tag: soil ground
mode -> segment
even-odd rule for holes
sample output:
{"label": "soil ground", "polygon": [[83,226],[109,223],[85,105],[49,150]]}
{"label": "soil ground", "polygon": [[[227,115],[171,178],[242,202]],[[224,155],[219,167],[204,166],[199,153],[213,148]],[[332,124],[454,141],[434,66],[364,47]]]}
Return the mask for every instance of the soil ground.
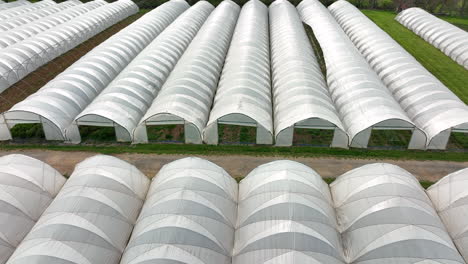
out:
{"label": "soil ground", "polygon": [[[434,182],[448,174],[464,168],[468,168],[468,162],[432,161],[400,160],[374,159],[350,159],[326,157],[322,158],[287,158],[304,164],[314,169],[324,178],[335,178],[344,173],[350,170],[371,163],[384,162],[397,165],[409,171],[420,180]],[[0,156],[14,153],[27,155],[42,160],[58,170],[65,175],[71,175],[76,164],[89,157],[96,155],[96,153],[90,152],[72,152],[60,151],[38,150],[20,150],[10,151],[0,150]],[[280,157],[258,157],[239,155],[222,156],[192,155],[209,160],[222,167],[233,177],[244,177],[255,168],[260,165],[276,160],[285,159]],[[164,165],[172,161],[186,157],[186,155],[169,155],[147,154],[127,153],[113,155],[119,158],[128,161],[134,165],[149,177],[153,177],[159,170]]]}

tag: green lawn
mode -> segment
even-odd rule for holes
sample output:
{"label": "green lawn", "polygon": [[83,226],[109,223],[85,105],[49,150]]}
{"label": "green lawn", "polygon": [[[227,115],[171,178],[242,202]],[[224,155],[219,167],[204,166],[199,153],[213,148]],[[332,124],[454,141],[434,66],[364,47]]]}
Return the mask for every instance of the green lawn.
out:
{"label": "green lawn", "polygon": [[465,30],[466,31],[468,31],[468,18],[464,18],[448,16],[441,16],[438,18],[440,18],[461,28]]}
{"label": "green lawn", "polygon": [[310,147],[304,146],[280,147],[257,145],[252,146],[248,145],[220,145],[216,146],[210,145],[176,144],[143,144],[139,145],[121,144],[83,144],[79,145],[53,144],[49,142],[42,144],[18,144],[4,143],[0,144],[0,150],[42,149],[61,151],[87,151],[105,154],[132,153],[153,154],[177,154],[189,156],[192,155],[212,155],[216,156],[227,155],[247,155],[252,156],[287,157],[333,157],[342,158],[363,159],[424,160],[442,160],[462,162],[468,161],[468,152],[419,151],[405,150],[384,150],[350,149],[349,150],[323,147]]}
{"label": "green lawn", "polygon": [[[386,11],[362,10],[362,12],[366,15],[385,31],[420,62],[425,67],[466,103],[468,103],[468,71],[445,55],[440,51],[394,20],[395,13]],[[455,21],[458,23],[468,23],[468,19],[454,18],[448,17],[445,19]]]}

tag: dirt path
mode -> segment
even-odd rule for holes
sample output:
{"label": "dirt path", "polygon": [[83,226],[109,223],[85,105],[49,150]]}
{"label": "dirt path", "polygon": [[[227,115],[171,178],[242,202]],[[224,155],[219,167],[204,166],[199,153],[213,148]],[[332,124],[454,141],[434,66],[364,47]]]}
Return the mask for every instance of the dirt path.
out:
{"label": "dirt path", "polygon": [[[468,167],[468,162],[428,161],[398,160],[346,159],[325,157],[323,158],[288,158],[286,159],[297,161],[307,165],[314,169],[324,178],[334,178],[352,169],[366,164],[380,162],[385,162],[397,165],[407,170],[415,175],[418,179],[430,181],[434,182],[446,175],[455,171]],[[17,150],[13,151],[0,151],[0,156],[16,153],[30,156],[41,160],[49,164],[64,174],[71,175],[75,165],[83,160],[97,154],[92,152],[74,152],[58,151],[36,150]],[[228,173],[234,177],[242,177],[247,175],[251,171],[258,166],[276,160],[281,160],[281,157],[258,157],[237,155],[233,156],[211,156],[195,155],[195,156],[209,160],[224,168]],[[164,165],[170,162],[188,156],[182,155],[174,155],[140,154],[130,153],[128,154],[119,154],[113,155],[133,164],[149,177],[153,177],[159,170]]]}

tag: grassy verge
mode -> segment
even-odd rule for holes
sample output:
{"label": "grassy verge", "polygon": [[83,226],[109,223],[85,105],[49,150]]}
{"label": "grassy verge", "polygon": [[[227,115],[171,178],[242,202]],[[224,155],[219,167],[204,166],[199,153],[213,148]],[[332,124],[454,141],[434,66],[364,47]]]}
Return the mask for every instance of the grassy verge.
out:
{"label": "grassy verge", "polygon": [[221,145],[217,146],[207,145],[173,144],[154,144],[132,145],[124,144],[76,145],[66,145],[62,144],[52,145],[49,144],[45,145],[38,144],[34,145],[20,144],[11,144],[5,143],[0,145],[0,150],[14,150],[37,149],[43,149],[59,151],[86,151],[107,154],[132,153],[153,154],[176,154],[189,156],[190,155],[213,155],[217,156],[228,155],[271,156],[282,157],[286,158],[291,157],[331,157],[357,159],[373,159],[438,160],[462,162],[468,161],[468,152],[417,151],[403,150],[391,150],[341,149],[297,146],[291,147],[255,146],[229,145]]}
{"label": "grassy verge", "polygon": [[[468,82],[468,72],[463,67],[459,65],[440,51],[394,20],[395,13],[386,11],[362,10],[363,13],[367,16],[386,32],[411,54],[427,69],[436,77],[441,81],[461,99],[466,103],[468,103],[468,90],[467,86]],[[456,18],[457,21],[466,19]]]}

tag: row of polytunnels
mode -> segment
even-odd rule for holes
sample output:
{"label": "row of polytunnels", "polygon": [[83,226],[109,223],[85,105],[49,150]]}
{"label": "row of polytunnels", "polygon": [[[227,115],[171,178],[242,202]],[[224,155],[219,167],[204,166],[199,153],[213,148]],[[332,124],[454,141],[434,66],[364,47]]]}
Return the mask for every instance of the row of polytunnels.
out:
{"label": "row of polytunnels", "polygon": [[[77,143],[81,141],[80,126],[114,127],[116,140],[122,142],[149,143],[148,129],[153,126],[172,125],[183,126],[185,143],[219,144],[220,125],[246,126],[255,128],[255,143],[291,146],[295,129],[326,130],[333,132],[330,146],[344,148],[352,147],[367,148],[373,130],[403,130],[410,133],[407,149],[445,149],[452,132],[466,133],[468,129],[468,107],[452,92],[395,41],[352,5],[344,0],[338,1],[327,8],[316,0],[305,0],[296,7],[284,0],[278,0],[268,7],[257,0],[251,0],[241,8],[230,0],[222,1],[216,8],[202,0],[191,7],[183,0],[172,0],[151,11],[95,48],[39,90],[0,115],[0,140],[12,140],[11,129],[18,124],[41,123],[46,139]],[[129,0],[122,0],[109,4],[96,0],[85,4],[69,1],[60,4],[64,10],[8,30],[0,36],[0,45],[8,45],[0,50],[0,84],[5,89],[39,66],[63,53],[98,31],[74,35],[74,41],[48,40],[49,36],[67,36],[68,27],[77,27],[77,21],[91,21],[106,16],[102,12],[119,14],[107,26],[137,10]],[[39,22],[78,9],[83,10],[57,26],[47,28],[24,39],[13,37],[18,29],[33,33]],[[320,47],[313,48],[303,24],[309,25]],[[323,54],[324,72],[316,55],[318,48]],[[29,48],[39,44],[41,48]]]}
{"label": "row of polytunnels", "polygon": [[447,264],[464,263],[468,257],[468,223],[465,218],[468,212],[468,168],[449,174],[425,191],[414,176],[400,167],[384,163],[369,164],[352,170],[338,177],[330,186],[312,169],[300,163],[286,160],[275,161],[259,166],[238,183],[225,170],[211,162],[198,158],[185,158],[168,163],[150,180],[133,165],[111,156],[98,155],[80,162],[67,180],[56,170],[43,162],[27,156],[14,154],[0,157],[0,263],[54,264],[59,263],[133,263],[247,264],[322,263],[442,263]]}

